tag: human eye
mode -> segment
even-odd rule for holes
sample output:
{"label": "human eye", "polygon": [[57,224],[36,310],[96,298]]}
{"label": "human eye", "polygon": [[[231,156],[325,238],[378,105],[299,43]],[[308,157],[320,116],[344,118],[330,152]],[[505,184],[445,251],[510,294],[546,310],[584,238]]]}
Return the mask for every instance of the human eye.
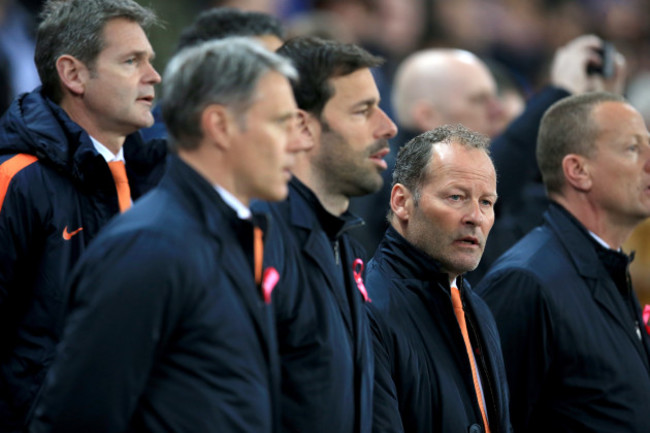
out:
{"label": "human eye", "polygon": [[453,202],[456,202],[462,200],[462,196],[459,194],[452,194],[448,196],[448,199]]}
{"label": "human eye", "polygon": [[365,106],[363,107],[358,109],[354,111],[354,114],[365,116],[368,116],[371,110],[371,107],[369,106]]}
{"label": "human eye", "polygon": [[491,207],[495,204],[494,203],[492,200],[488,199],[481,199],[480,201],[483,206],[487,207]]}
{"label": "human eye", "polygon": [[640,146],[637,144],[631,144],[633,145],[629,145],[627,148],[628,151],[637,152],[640,150]]}

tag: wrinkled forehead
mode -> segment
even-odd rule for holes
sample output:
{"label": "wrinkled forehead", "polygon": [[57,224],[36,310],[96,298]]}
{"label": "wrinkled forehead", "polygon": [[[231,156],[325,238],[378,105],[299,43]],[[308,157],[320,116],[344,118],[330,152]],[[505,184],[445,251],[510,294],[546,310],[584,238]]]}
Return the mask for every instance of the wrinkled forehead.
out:
{"label": "wrinkled forehead", "polygon": [[456,179],[481,179],[489,183],[494,183],[496,190],[496,172],[493,163],[486,150],[462,144],[456,141],[450,142],[439,142],[432,145],[432,151],[430,161],[428,167],[428,176],[430,180],[435,181],[445,180],[443,178]]}

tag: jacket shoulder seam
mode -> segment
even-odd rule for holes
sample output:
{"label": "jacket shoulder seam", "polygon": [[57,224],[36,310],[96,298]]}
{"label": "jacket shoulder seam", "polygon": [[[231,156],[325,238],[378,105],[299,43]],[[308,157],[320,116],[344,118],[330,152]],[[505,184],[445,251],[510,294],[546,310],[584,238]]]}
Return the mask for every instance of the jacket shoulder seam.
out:
{"label": "jacket shoulder seam", "polygon": [[17,154],[0,164],[0,211],[1,211],[5,197],[11,182],[17,173],[38,160],[36,156],[28,154],[22,153],[21,154]]}

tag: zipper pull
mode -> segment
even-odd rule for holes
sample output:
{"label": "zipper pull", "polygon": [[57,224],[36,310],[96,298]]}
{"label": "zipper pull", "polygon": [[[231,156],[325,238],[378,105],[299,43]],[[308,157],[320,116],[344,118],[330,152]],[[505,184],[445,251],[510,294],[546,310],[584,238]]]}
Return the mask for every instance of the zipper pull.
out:
{"label": "zipper pull", "polygon": [[334,249],[335,263],[338,267],[340,260],[339,243],[338,239],[334,241],[334,246],[333,244]]}

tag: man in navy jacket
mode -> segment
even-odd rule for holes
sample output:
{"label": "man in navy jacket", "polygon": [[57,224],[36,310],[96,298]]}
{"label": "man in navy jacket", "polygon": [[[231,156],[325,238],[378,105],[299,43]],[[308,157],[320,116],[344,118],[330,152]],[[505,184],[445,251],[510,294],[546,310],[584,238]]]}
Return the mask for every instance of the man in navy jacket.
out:
{"label": "man in navy jacket", "polygon": [[113,432],[136,431],[159,432],[278,432],[279,423],[279,364],[270,296],[279,278],[278,269],[264,269],[260,231],[268,228],[264,217],[250,215],[250,199],[280,200],[287,196],[295,133],[296,105],[288,79],[298,75],[288,61],[249,40],[238,38],[206,43],[178,54],[167,67],[162,99],[163,114],[176,152],[159,187],[106,227],[78,264],[71,283],[71,309],[57,357],[35,406],[31,432]]}
{"label": "man in navy jacket", "polygon": [[648,132],[641,115],[620,96],[606,93],[591,93],[567,98],[553,105],[542,118],[538,140],[537,159],[551,204],[543,225],[533,230],[499,259],[477,288],[494,313],[501,335],[511,395],[512,426],[519,432],[612,432],[639,433],[648,431],[650,391],[650,336],[642,321],[640,308],[628,276],[629,257],[621,251],[621,246],[637,224],[650,216],[650,145]]}
{"label": "man in navy jacket", "polygon": [[59,337],[67,298],[64,282],[83,251],[108,220],[120,212],[118,194],[109,164],[125,164],[130,195],[124,195],[124,206],[139,198],[158,182],[164,169],[166,146],[161,142],[145,145],[136,130],[154,123],[150,112],[155,86],[161,78],[151,65],[153,50],[143,30],[155,21],[154,13],[129,0],[46,1],[38,35],[35,60],[43,86],[16,99],[0,122],[0,432],[19,430],[52,360]]}
{"label": "man in navy jacket", "polygon": [[439,127],[416,137],[402,148],[397,158],[390,204],[389,227],[367,270],[367,285],[371,301],[368,305],[375,349],[375,383],[374,432],[509,432],[508,398],[503,361],[496,325],[486,305],[463,280],[463,273],[477,267],[494,219],[494,204],[496,200],[496,174],[488,152],[488,138],[458,125]]}
{"label": "man in navy jacket", "polygon": [[[372,350],[364,306],[365,294],[361,279],[363,254],[350,238],[349,231],[363,223],[347,210],[350,197],[376,191],[381,185],[381,172],[386,167],[383,158],[388,151],[388,139],[395,135],[397,128],[379,107],[379,93],[370,70],[382,62],[358,46],[313,38],[296,38],[285,43],[278,52],[292,60],[301,74],[293,89],[299,109],[299,142],[306,151],[298,155],[287,201],[272,205],[276,223],[290,244],[286,254],[297,254],[305,271],[306,283],[291,290],[277,290],[276,314],[283,375],[282,394],[283,430],[293,432],[310,432],[369,433],[371,428],[372,396]],[[294,302],[296,290],[304,291],[301,302]]]}

